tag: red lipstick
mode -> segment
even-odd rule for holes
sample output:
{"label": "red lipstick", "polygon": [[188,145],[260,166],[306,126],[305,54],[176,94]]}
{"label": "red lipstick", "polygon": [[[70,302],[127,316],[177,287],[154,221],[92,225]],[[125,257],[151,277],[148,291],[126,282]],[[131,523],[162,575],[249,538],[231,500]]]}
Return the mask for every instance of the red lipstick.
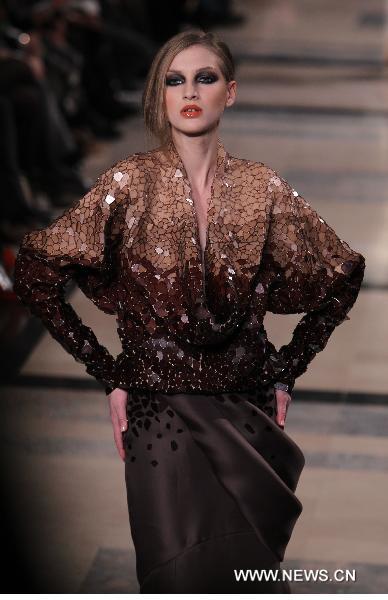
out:
{"label": "red lipstick", "polygon": [[194,104],[188,104],[190,105],[185,105],[180,111],[182,116],[186,118],[195,118],[199,117],[202,113],[202,109],[198,106]]}

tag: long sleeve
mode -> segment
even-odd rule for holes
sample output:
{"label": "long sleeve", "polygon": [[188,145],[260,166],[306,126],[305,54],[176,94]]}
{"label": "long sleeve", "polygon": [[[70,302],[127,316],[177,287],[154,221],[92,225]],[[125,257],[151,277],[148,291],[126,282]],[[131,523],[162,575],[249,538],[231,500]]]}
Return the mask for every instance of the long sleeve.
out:
{"label": "long sleeve", "polygon": [[115,314],[115,301],[112,292],[114,285],[114,270],[111,261],[111,216],[122,192],[117,177],[117,170],[113,166],[98,178],[92,189],[46,228],[29,232],[23,237],[15,263],[14,276],[14,291],[23,304],[27,306],[32,314],[40,318],[49,332],[78,362],[82,362],[86,367],[86,371],[103,385],[107,395],[114,387],[115,359],[104,346],[100,344],[92,330],[83,323],[72,307],[64,298],[66,284],[71,279],[75,280],[87,296],[92,299],[99,308],[110,314]]}
{"label": "long sleeve", "polygon": [[318,352],[324,349],[334,329],[345,320],[359,293],[365,270],[365,257],[348,246],[313,208],[286,182],[273,170],[269,183],[269,189],[273,194],[271,217],[262,259],[261,267],[269,284],[267,310],[279,314],[306,313],[294,329],[291,341],[277,350],[269,341],[269,353],[263,369],[263,381],[278,381],[288,384],[289,390],[293,389],[296,378],[306,371],[308,365]]}

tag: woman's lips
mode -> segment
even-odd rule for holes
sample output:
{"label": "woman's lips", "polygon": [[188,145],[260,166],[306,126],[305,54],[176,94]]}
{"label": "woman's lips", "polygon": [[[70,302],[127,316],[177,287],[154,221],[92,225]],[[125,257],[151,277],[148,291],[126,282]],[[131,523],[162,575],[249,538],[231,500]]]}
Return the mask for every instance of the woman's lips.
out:
{"label": "woman's lips", "polygon": [[181,115],[185,118],[190,118],[188,119],[197,118],[202,114],[202,109],[196,109],[194,110],[183,110],[181,111]]}

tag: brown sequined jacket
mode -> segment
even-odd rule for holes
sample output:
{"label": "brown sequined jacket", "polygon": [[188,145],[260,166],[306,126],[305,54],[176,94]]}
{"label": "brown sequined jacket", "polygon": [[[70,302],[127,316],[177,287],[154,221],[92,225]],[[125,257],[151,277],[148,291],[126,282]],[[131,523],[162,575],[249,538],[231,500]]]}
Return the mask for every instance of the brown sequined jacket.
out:
{"label": "brown sequined jacket", "polygon": [[[14,290],[23,303],[42,321],[53,337],[103,385],[107,395],[114,387],[171,392],[205,392],[244,391],[281,381],[293,388],[296,378],[304,372],[316,353],[323,349],[335,327],[344,321],[359,292],[365,267],[365,257],[350,248],[300,195],[271,168],[263,163],[235,157],[229,154],[218,138],[218,154],[209,207],[207,243],[203,259],[199,242],[199,234],[190,184],[182,161],[173,142],[149,151],[132,154],[104,172],[89,192],[44,229],[30,232],[23,237],[15,265]],[[69,303],[64,300],[64,286],[72,278],[87,296],[104,312],[116,315],[122,351],[116,359],[98,341],[92,330],[84,325]],[[294,330],[291,342],[277,350],[267,337],[262,321],[267,310],[276,313],[305,313]]]}

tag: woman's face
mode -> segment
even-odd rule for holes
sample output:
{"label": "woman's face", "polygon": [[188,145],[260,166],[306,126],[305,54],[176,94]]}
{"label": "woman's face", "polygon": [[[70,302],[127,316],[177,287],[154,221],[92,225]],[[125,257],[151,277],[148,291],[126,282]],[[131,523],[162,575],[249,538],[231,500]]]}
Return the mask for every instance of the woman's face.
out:
{"label": "woman's face", "polygon": [[[226,82],[218,65],[218,58],[214,52],[200,45],[194,45],[182,51],[173,59],[166,74],[165,87],[165,99],[167,116],[172,128],[188,135],[199,135],[217,127],[221,116],[226,106],[230,106],[235,102],[236,86],[236,81]],[[189,105],[194,105],[200,109],[199,111],[181,111]]]}

